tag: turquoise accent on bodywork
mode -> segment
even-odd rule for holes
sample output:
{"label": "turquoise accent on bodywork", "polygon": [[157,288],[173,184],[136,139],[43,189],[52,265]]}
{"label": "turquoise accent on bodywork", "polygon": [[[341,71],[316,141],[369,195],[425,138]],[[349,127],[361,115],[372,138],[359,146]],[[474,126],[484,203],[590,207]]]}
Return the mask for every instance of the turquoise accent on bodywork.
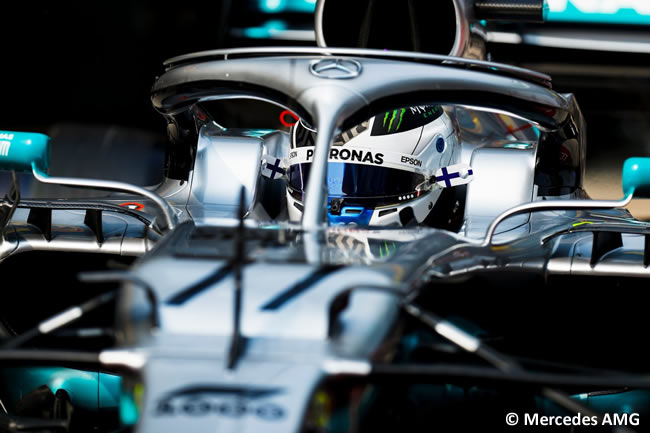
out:
{"label": "turquoise accent on bodywork", "polygon": [[509,143],[504,145],[504,148],[508,149],[512,149],[523,150],[531,149],[534,145],[533,143]]}
{"label": "turquoise accent on bodywork", "polygon": [[635,198],[650,198],[650,158],[633,157],[626,160],[623,165],[622,182],[623,192],[626,197],[630,194],[634,194]]}
{"label": "turquoise accent on bodywork", "polygon": [[105,373],[99,373],[99,407],[103,409],[106,408],[117,408],[120,404],[120,399],[122,383],[122,377]]}
{"label": "turquoise accent on bodywork", "polygon": [[276,130],[266,129],[248,129],[240,132],[243,136],[255,138],[261,138],[272,133],[276,132]]}
{"label": "turquoise accent on bodywork", "polygon": [[17,132],[9,131],[0,131],[0,170],[8,171],[27,172],[32,172],[32,163],[42,172],[49,172],[50,156],[50,149],[49,142],[50,138],[46,135],[38,133]]}
{"label": "turquoise accent on bodywork", "polygon": [[298,13],[315,13],[316,0],[259,0],[258,6],[259,10],[265,13],[285,13],[289,12]]}
{"label": "turquoise accent on bodywork", "polygon": [[123,425],[132,426],[136,424],[139,418],[139,412],[136,404],[132,395],[124,393],[120,396],[119,407],[120,419]]}
{"label": "turquoise accent on bodywork", "polygon": [[545,22],[549,20],[550,8],[549,3],[548,5],[548,0],[544,0],[542,12],[542,20]]}
{"label": "turquoise accent on bodywork", "polygon": [[[570,398],[591,409],[598,413],[605,414],[609,414],[638,413],[641,420],[650,415],[650,392],[646,390],[622,390],[620,391],[585,393],[571,395]],[[543,397],[535,397],[536,405],[535,411],[541,415],[556,416],[575,415],[568,412],[553,402]]]}
{"label": "turquoise accent on bodywork", "polygon": [[60,389],[67,392],[73,405],[87,410],[96,411],[100,408],[118,408],[121,386],[121,377],[109,374],[59,367],[12,367],[3,369],[0,373],[0,380],[5,384],[8,395],[8,404],[13,408],[26,394],[43,385],[47,385],[54,394]]}
{"label": "turquoise accent on bodywork", "polygon": [[563,0],[554,2],[545,20],[550,22],[555,21],[589,23],[640,25],[650,25],[650,12],[646,12],[647,8],[646,4],[640,4],[648,0],[636,0],[639,4],[635,7],[628,2],[615,10],[607,11],[604,2],[592,2],[586,5],[584,1]]}
{"label": "turquoise accent on bodywork", "polygon": [[643,416],[648,414],[650,406],[650,393],[646,390],[631,390],[627,391],[616,392],[586,395],[580,402],[600,413],[641,413]]}
{"label": "turquoise accent on bodywork", "polygon": [[255,39],[264,39],[273,37],[274,35],[287,29],[287,25],[284,21],[276,20],[267,21],[263,26],[246,28],[244,31],[244,35],[248,38]]}

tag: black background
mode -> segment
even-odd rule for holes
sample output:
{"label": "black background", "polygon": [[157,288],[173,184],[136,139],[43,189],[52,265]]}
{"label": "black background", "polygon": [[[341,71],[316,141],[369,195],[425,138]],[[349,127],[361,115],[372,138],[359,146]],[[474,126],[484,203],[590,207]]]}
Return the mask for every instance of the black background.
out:
{"label": "black background", "polygon": [[223,43],[224,24],[229,12],[221,0],[192,3],[175,2],[171,4],[162,2],[103,2],[82,3],[70,2],[2,2],[0,9],[1,30],[0,43],[1,66],[0,81],[0,128],[42,130],[57,122],[69,122],[95,124],[117,124],[151,130],[164,130],[162,119],[151,107],[149,92],[156,76],[162,72],[162,62],[167,58],[188,52],[217,48]]}

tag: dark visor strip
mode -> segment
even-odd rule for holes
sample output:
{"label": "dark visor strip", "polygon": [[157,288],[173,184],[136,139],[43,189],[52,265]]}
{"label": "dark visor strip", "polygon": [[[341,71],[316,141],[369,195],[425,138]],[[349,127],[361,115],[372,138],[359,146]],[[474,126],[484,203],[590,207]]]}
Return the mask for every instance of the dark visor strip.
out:
{"label": "dark visor strip", "polygon": [[293,299],[301,294],[321,280],[342,267],[340,266],[333,266],[329,265],[320,267],[304,279],[299,281],[291,287],[271,300],[261,307],[261,310],[267,311],[272,310],[276,310]]}

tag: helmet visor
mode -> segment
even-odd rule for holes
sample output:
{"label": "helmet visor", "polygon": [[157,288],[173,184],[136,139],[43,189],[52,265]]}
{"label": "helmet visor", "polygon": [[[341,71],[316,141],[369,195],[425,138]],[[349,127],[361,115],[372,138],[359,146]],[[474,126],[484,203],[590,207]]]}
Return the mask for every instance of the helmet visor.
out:
{"label": "helmet visor", "polygon": [[[350,163],[329,162],[327,176],[328,196],[333,197],[350,199],[351,204],[358,200],[359,204],[381,206],[394,204],[404,200],[410,196],[417,197],[416,187],[425,181],[424,175],[416,173],[392,168]],[[309,177],[311,163],[303,163],[290,166],[288,171],[289,185],[292,190],[294,197],[301,200]]]}

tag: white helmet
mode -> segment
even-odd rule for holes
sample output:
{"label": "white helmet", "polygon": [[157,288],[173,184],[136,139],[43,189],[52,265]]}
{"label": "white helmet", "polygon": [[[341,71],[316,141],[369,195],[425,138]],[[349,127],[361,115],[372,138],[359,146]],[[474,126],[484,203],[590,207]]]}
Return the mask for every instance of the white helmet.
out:
{"label": "white helmet", "polygon": [[[440,169],[455,163],[460,154],[458,148],[458,137],[451,120],[441,106],[415,106],[391,111],[375,117],[337,136],[330,151],[327,176],[328,198],[328,217],[330,224],[352,224],[378,226],[404,226],[425,221],[434,208],[442,189],[436,182],[435,174]],[[287,197],[290,221],[300,221],[303,209],[303,200],[314,150],[316,132],[300,121],[291,130],[291,147],[289,160]]]}

